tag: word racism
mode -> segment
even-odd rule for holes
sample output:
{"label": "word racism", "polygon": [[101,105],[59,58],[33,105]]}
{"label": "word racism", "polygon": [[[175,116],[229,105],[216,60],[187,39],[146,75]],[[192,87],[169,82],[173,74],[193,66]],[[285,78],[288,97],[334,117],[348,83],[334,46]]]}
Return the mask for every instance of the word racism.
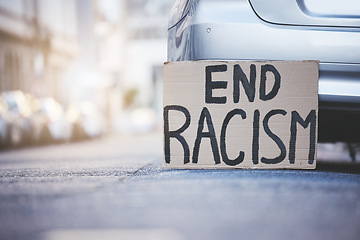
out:
{"label": "word racism", "polygon": [[[317,76],[318,62],[314,61],[297,62],[199,62],[169,63],[165,64],[164,99],[163,115],[164,119],[164,140],[165,166],[191,168],[214,167],[315,168],[316,158],[317,132]],[[306,131],[307,138],[301,137],[302,143],[298,142],[298,131]],[[297,144],[302,148],[300,160],[297,157]],[[303,87],[305,85],[311,83],[309,88]],[[234,155],[234,147],[237,153]]]}

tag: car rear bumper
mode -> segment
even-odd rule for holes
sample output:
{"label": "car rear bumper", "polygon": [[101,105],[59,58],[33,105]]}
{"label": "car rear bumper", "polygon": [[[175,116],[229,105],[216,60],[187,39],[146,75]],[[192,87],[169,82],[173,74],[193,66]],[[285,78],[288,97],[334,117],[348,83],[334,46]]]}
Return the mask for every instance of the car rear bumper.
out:
{"label": "car rear bumper", "polygon": [[360,113],[360,97],[358,96],[347,96],[331,95],[319,94],[319,108],[323,110],[347,111],[358,112]]}
{"label": "car rear bumper", "polygon": [[168,30],[168,61],[224,60],[319,60],[319,141],[343,141],[347,139],[360,141],[360,120],[359,116],[360,110],[360,28],[318,27],[281,25],[268,23],[262,20],[256,15],[247,1],[236,0],[212,1],[201,0],[197,2],[185,17],[177,24]]}

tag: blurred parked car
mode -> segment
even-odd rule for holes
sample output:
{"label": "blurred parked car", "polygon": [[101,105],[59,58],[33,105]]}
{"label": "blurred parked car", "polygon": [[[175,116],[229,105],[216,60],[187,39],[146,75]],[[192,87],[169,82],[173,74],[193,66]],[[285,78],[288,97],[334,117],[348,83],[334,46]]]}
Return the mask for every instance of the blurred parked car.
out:
{"label": "blurred parked car", "polygon": [[30,143],[31,139],[31,132],[32,134],[30,115],[31,117],[31,110],[27,102],[24,94],[20,91],[10,91],[2,93],[2,97],[6,103],[8,107],[8,117],[10,124],[7,129],[8,133],[8,137],[9,145],[14,146],[19,146],[25,144]]}
{"label": "blurred parked car", "polygon": [[71,137],[75,140],[80,140],[86,138],[91,138],[100,137],[105,131],[105,124],[106,124],[104,115],[102,113],[94,103],[87,101],[85,101],[78,104],[72,104],[68,107],[67,111],[67,115],[68,121],[72,121],[74,126],[73,137]]}
{"label": "blurred parked car", "polygon": [[38,99],[27,93],[25,96],[26,101],[31,111],[31,113],[28,118],[29,118],[31,126],[31,133],[30,140],[31,144],[35,145],[43,142],[43,134],[45,127],[46,121],[41,111],[40,110],[40,103]]}
{"label": "blurred parked car", "polygon": [[8,129],[10,125],[10,123],[8,115],[8,107],[5,101],[0,97],[0,147],[2,148],[7,146],[8,144],[8,137],[9,139]]}
{"label": "blurred parked car", "polygon": [[86,135],[88,137],[92,138],[101,136],[104,132],[105,128],[105,119],[103,115],[94,103],[86,101],[79,104],[80,116],[80,121]]}
{"label": "blurred parked car", "polygon": [[45,125],[41,134],[41,140],[46,143],[60,141],[68,141],[71,139],[73,128],[72,124],[67,120],[67,117],[61,105],[52,98],[48,97],[49,98],[45,98],[39,99],[39,109],[45,120]]}
{"label": "blurred parked car", "polygon": [[319,95],[319,141],[360,141],[360,3],[356,0],[333,1],[323,0],[274,0],[270,1],[258,0],[177,0],[170,14],[168,29],[168,61],[223,60],[320,60]]}

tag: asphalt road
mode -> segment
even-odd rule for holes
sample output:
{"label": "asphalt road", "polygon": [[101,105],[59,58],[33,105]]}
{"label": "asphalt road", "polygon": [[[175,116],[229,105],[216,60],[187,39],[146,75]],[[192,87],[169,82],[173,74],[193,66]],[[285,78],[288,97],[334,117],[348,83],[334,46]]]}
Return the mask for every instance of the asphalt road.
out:
{"label": "asphalt road", "polygon": [[[340,239],[360,239],[360,166],[349,162],[343,154],[333,155],[328,147],[319,148],[318,155],[320,159],[316,170],[171,170],[162,168],[162,146],[161,133],[139,135],[113,136],[98,140],[7,151],[0,152],[0,239],[52,240],[69,239],[154,239],[158,240],[167,239],[183,240],[200,239]],[[330,156],[337,156],[338,160],[345,158],[345,162],[327,161]]]}

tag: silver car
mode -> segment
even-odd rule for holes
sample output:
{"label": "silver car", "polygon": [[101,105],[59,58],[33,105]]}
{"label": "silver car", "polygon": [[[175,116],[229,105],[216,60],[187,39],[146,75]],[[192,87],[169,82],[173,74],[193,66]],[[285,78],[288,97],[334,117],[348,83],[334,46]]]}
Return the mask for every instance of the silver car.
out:
{"label": "silver car", "polygon": [[319,95],[319,141],[360,141],[360,16],[360,2],[356,0],[333,1],[329,0],[274,0],[270,1],[258,0],[177,0],[170,14],[168,30],[168,61],[225,60],[320,60]]}

